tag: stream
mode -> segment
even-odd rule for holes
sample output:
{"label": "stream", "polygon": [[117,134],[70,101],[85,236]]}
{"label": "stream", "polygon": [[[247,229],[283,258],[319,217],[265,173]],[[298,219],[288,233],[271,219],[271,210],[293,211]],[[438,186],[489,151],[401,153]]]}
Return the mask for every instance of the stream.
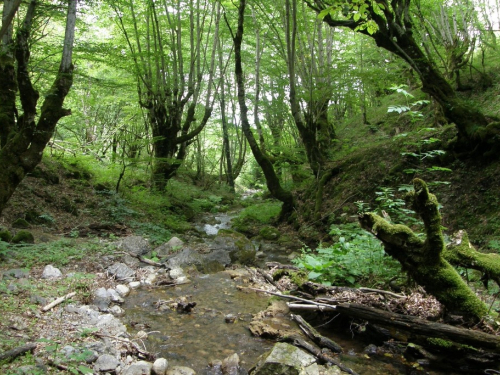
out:
{"label": "stream", "polygon": [[[141,330],[148,333],[148,337],[144,340],[147,350],[167,359],[171,365],[187,366],[195,370],[198,374],[203,374],[209,363],[216,359],[221,360],[236,352],[239,356],[241,365],[248,370],[257,362],[257,358],[271,348],[276,342],[252,336],[247,327],[254,314],[266,309],[270,298],[262,294],[240,290],[237,286],[245,286],[245,278],[234,277],[235,271],[224,271],[212,274],[190,275],[191,283],[175,286],[133,290],[123,305],[126,314],[124,318],[130,333],[135,334]],[[361,375],[414,374],[454,374],[449,371],[417,370],[415,363],[406,363],[399,355],[377,354],[366,352],[367,344],[350,334],[348,326],[341,329],[325,326],[319,329],[322,334],[332,339],[344,348],[344,352],[339,358],[341,362]],[[196,225],[197,230],[203,230],[207,236],[203,239],[208,245],[220,229],[226,229],[230,227],[231,214],[217,214],[211,224],[206,224],[206,219]],[[190,313],[181,313],[169,308],[168,304],[180,298],[197,303]],[[267,260],[285,260],[287,256],[279,253],[279,247],[268,244],[266,250]],[[295,323],[290,320],[288,324],[294,327]],[[273,254],[273,247],[277,253]]]}

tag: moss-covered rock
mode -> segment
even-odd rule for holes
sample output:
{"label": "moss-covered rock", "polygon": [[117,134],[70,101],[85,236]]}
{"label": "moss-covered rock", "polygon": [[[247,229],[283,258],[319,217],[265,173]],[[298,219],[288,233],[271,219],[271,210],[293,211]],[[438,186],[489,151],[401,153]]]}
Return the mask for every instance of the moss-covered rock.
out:
{"label": "moss-covered rock", "polygon": [[228,252],[232,262],[236,262],[245,265],[253,264],[255,262],[256,250],[252,242],[244,235],[235,231],[222,229],[218,233],[214,240],[218,249],[222,249]]}
{"label": "moss-covered rock", "polygon": [[12,243],[29,243],[33,244],[34,242],[34,237],[32,233],[28,231],[24,230],[19,230],[12,239]]}
{"label": "moss-covered rock", "polygon": [[280,231],[276,228],[271,226],[266,226],[262,228],[261,228],[259,232],[259,234],[263,239],[271,241],[275,241],[278,240],[281,235]]}
{"label": "moss-covered rock", "polygon": [[6,229],[1,228],[0,231],[0,241],[9,242],[12,240],[12,235],[10,231]]}
{"label": "moss-covered rock", "polygon": [[13,229],[14,228],[21,229],[25,229],[30,227],[30,225],[28,221],[22,218],[18,218],[20,219],[16,219],[12,224]]}

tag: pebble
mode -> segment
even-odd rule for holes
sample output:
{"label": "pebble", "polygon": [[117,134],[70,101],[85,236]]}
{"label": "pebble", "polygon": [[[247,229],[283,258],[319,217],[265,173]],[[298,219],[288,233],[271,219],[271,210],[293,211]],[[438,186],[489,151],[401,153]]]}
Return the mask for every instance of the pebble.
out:
{"label": "pebble", "polygon": [[133,281],[128,284],[131,289],[136,289],[140,287],[141,286],[141,282],[137,281]]}
{"label": "pebble", "polygon": [[121,284],[120,284],[115,287],[116,292],[122,297],[127,297],[130,293],[130,288],[125,285]]}
{"label": "pebble", "polygon": [[168,363],[167,359],[163,358],[160,358],[156,359],[152,367],[152,370],[153,374],[158,375],[165,375],[167,371],[168,367]]}

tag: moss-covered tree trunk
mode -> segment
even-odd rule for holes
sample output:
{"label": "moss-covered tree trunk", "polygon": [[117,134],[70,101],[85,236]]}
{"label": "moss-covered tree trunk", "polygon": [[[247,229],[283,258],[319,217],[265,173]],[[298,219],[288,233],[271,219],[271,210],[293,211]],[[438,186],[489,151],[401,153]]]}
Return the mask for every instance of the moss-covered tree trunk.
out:
{"label": "moss-covered tree trunk", "polygon": [[[61,61],[58,73],[42,105],[39,116],[36,108],[39,94],[32,85],[28,68],[30,53],[30,45],[29,41],[32,23],[37,5],[36,1],[30,2],[22,25],[17,32],[15,41],[2,39],[2,49],[0,53],[0,130],[2,134],[0,146],[0,214],[15,190],[27,173],[31,172],[42,159],[43,151],[52,136],[59,119],[72,113],[63,108],[63,103],[72,85],[73,77],[72,52],[76,17],[76,0],[70,0],[67,13],[65,37]],[[19,94],[21,108],[17,108],[15,100],[15,93]],[[4,49],[6,44],[12,47],[14,54],[10,54],[10,48]]]}
{"label": "moss-covered tree trunk", "polygon": [[478,321],[487,314],[488,310],[486,306],[465,283],[456,271],[443,256],[445,245],[441,227],[441,216],[438,209],[438,202],[435,196],[429,192],[425,182],[416,178],[413,183],[414,191],[408,194],[408,198],[413,208],[421,217],[424,222],[426,235],[425,240],[420,239],[406,226],[399,224],[391,224],[378,215],[371,213],[360,215],[359,220],[362,227],[372,233],[383,242],[386,253],[399,261],[405,271],[420,285],[424,287],[426,291],[434,296],[445,306],[449,313],[460,314],[474,322]]}
{"label": "moss-covered tree trunk", "polygon": [[244,28],[244,17],[246,4],[245,0],[241,0],[238,9],[238,22],[237,31],[233,38],[235,49],[235,73],[237,82],[238,100],[243,131],[255,158],[262,170],[265,176],[267,186],[273,197],[283,202],[279,220],[289,219],[295,206],[294,196],[282,187],[279,179],[270,160],[267,156],[260,148],[252,132],[248,118],[248,108],[245,101],[245,89],[242,64],[241,50]]}
{"label": "moss-covered tree trunk", "polygon": [[377,45],[405,60],[419,76],[422,83],[422,90],[428,94],[440,104],[447,121],[456,124],[458,138],[456,144],[459,150],[474,150],[494,152],[500,142],[500,122],[489,122],[480,109],[469,105],[458,97],[456,92],[452,86],[430,58],[424,52],[414,37],[412,13],[410,10],[411,0],[394,0],[390,2],[374,2],[368,3],[367,13],[369,20],[375,22],[378,28],[375,32],[366,27],[366,20],[362,17],[356,21],[352,19],[334,19],[337,15],[335,7],[331,8],[331,3],[323,0],[316,0],[306,3],[319,14],[333,8],[333,11],[324,17],[324,21],[332,27],[346,27],[366,35],[374,39]]}

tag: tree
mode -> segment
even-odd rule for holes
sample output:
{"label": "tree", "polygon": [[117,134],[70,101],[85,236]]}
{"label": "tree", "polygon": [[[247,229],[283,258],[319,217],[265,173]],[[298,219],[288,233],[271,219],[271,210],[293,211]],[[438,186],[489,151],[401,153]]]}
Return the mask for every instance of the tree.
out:
{"label": "tree", "polygon": [[237,93],[243,132],[245,135],[256,160],[265,175],[267,187],[272,195],[283,203],[280,215],[279,220],[283,220],[287,218],[292,214],[295,207],[295,203],[293,195],[282,187],[279,179],[269,158],[260,148],[252,132],[248,118],[248,108],[245,101],[246,100],[242,61],[241,57],[244,28],[244,20],[246,1],[241,0],[238,7],[238,23],[236,33],[232,33],[233,37],[235,61],[235,72],[237,83],[238,95]]}
{"label": "tree", "polygon": [[471,106],[459,98],[451,85],[420,46],[414,36],[415,31],[410,6],[411,0],[396,0],[389,2],[385,0],[369,1],[360,0],[351,2],[344,8],[343,3],[335,1],[313,0],[315,1],[303,0],[313,9],[322,16],[324,21],[332,27],[346,27],[371,37],[379,47],[383,48],[396,55],[408,63],[418,75],[422,83],[422,90],[433,98],[440,104],[447,119],[456,124],[457,132],[457,150],[474,150],[480,145],[487,145],[491,151],[500,140],[500,123],[496,122],[490,123],[480,110]]}
{"label": "tree", "polygon": [[[202,130],[212,115],[214,62],[218,35],[218,26],[220,15],[214,12],[214,4],[191,0],[186,4],[179,0],[172,5],[165,1],[161,2],[149,1],[144,4],[131,1],[124,4],[117,2],[113,4],[123,34],[134,62],[140,106],[147,112],[148,124],[152,132],[155,161],[153,177],[156,188],[160,190],[164,189],[169,179],[176,173],[186,156],[188,146]],[[202,94],[206,100],[201,106]],[[126,14],[130,14],[131,19],[125,19]]]}
{"label": "tree", "polygon": [[[16,8],[17,0],[5,0],[3,11],[2,36],[0,58],[0,214],[17,187],[26,175],[31,172],[42,159],[43,151],[53,134],[58,121],[64,116],[70,115],[71,111],[63,108],[64,100],[72,86],[73,78],[72,54],[76,19],[76,6],[77,0],[69,0],[66,18],[66,27],[59,69],[50,88],[47,93],[37,116],[37,106],[40,94],[33,86],[30,71],[30,49],[32,45],[32,25],[42,3],[31,1],[28,5],[23,22],[16,31],[15,39],[13,24],[9,21],[11,12]],[[18,94],[20,101],[20,109],[16,100]]]}
{"label": "tree", "polygon": [[441,216],[439,212],[439,204],[435,196],[429,193],[427,185],[421,179],[415,179],[413,183],[414,189],[407,197],[412,207],[420,216],[424,223],[426,236],[425,240],[421,239],[406,226],[399,224],[391,224],[381,217],[373,213],[362,214],[359,218],[361,226],[375,235],[383,243],[386,253],[399,261],[403,268],[414,280],[425,288],[427,292],[433,295],[447,308],[449,313],[456,314],[462,314],[467,318],[475,322],[483,318],[488,312],[488,308],[465,283],[453,267],[449,264],[444,255],[446,249],[442,229]]}

